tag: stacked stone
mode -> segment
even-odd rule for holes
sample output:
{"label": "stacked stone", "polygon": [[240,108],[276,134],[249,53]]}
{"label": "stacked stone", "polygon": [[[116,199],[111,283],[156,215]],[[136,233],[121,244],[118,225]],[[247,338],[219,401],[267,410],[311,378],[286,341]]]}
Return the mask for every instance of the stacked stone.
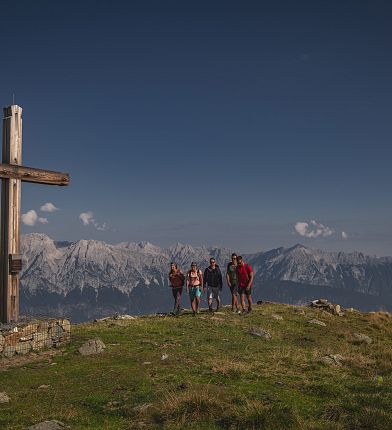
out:
{"label": "stacked stone", "polygon": [[23,355],[33,351],[35,352],[46,349],[55,348],[70,342],[70,334],[71,328],[70,321],[66,319],[46,319],[44,320],[36,320],[24,321],[16,323],[6,324],[0,324],[0,357],[12,358],[15,355]]}
{"label": "stacked stone", "polygon": [[340,316],[344,315],[342,311],[341,306],[338,304],[333,304],[328,301],[329,300],[323,299],[317,299],[319,300],[315,300],[310,303],[310,307],[312,307],[320,309],[331,314]]}

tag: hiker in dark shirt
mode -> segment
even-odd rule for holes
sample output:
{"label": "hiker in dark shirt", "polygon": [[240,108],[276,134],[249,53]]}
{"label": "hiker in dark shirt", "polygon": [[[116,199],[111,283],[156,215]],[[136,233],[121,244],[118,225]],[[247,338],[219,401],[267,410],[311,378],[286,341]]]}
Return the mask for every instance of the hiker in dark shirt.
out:
{"label": "hiker in dark shirt", "polygon": [[231,259],[232,261],[228,263],[227,267],[226,276],[226,280],[231,292],[232,298],[232,313],[240,313],[238,303],[238,295],[239,293],[238,288],[237,265],[237,254],[233,253]]}
{"label": "hiker in dark shirt", "polygon": [[210,266],[205,269],[204,274],[204,284],[207,285],[207,298],[208,302],[209,310],[212,311],[212,302],[215,298],[217,305],[216,310],[218,310],[221,305],[221,301],[219,293],[222,289],[223,282],[222,281],[222,275],[218,265],[217,266],[215,258],[210,258]]}

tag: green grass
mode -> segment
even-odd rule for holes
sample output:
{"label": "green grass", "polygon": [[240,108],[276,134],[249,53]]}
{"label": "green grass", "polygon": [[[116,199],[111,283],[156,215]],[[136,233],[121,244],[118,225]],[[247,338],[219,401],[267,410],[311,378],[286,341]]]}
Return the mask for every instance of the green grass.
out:
{"label": "green grass", "polygon": [[[51,360],[54,365],[44,360],[0,371],[0,391],[5,391],[12,399],[9,404],[0,404],[0,429],[17,430],[45,420],[57,419],[76,429],[223,429],[232,430],[257,429],[392,429],[392,318],[386,313],[346,313],[344,317],[329,316],[305,307],[306,316],[294,312],[294,307],[277,304],[264,304],[255,308],[253,314],[248,316],[232,315],[227,308],[214,316],[204,313],[197,316],[139,318],[129,321],[115,321],[72,326],[72,343]],[[84,341],[98,335],[108,347],[103,354],[83,358],[77,351]],[[340,354],[346,359],[340,367],[325,365],[318,360],[326,354]],[[269,340],[249,335],[247,331],[254,325],[269,331],[273,337]],[[374,340],[370,345],[358,343],[352,335],[357,332],[367,334]],[[327,327],[314,326],[307,323],[312,317],[326,322]],[[271,314],[281,314],[283,321],[272,319]],[[163,353],[168,354],[168,360],[160,360]],[[44,384],[51,386],[45,389],[37,388]]]}

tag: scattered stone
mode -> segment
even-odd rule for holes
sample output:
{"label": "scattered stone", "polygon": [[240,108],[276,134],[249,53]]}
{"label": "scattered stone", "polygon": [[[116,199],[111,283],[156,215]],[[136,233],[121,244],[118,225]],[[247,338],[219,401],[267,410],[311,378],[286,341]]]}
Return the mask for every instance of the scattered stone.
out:
{"label": "scattered stone", "polygon": [[37,388],[40,389],[47,389],[51,387],[51,385],[48,385],[45,384],[41,385]]}
{"label": "scattered stone", "polygon": [[11,399],[10,398],[7,394],[6,392],[0,392],[0,403],[9,403]]}
{"label": "scattered stone", "polygon": [[165,353],[161,355],[161,361],[164,361],[169,357],[167,353],[166,355]]}
{"label": "scattered stone", "polygon": [[102,353],[106,347],[106,345],[98,338],[88,340],[84,345],[82,345],[79,349],[80,354],[85,355],[83,356]]}
{"label": "scattered stone", "polygon": [[118,410],[120,407],[120,402],[118,401],[111,401],[106,404],[104,408],[107,411],[111,411]]}
{"label": "scattered stone", "polygon": [[363,343],[370,344],[374,341],[370,337],[364,334],[360,333],[354,333],[353,335],[356,340],[359,343]]}
{"label": "scattered stone", "polygon": [[344,310],[347,312],[352,313],[359,312],[357,309],[351,307]]}
{"label": "scattered stone", "polygon": [[341,366],[343,361],[344,361],[344,357],[339,354],[330,354],[321,358],[320,361],[324,363],[325,364],[330,365]]}
{"label": "scattered stone", "polygon": [[294,308],[294,313],[301,315],[305,315],[305,311],[302,309],[300,309],[296,308],[295,310]]}
{"label": "scattered stone", "polygon": [[138,405],[132,408],[132,410],[136,412],[141,413],[145,411],[150,408],[153,404],[151,403],[145,403]]}
{"label": "scattered stone", "polygon": [[52,420],[50,421],[45,421],[35,425],[28,427],[27,430],[60,430],[65,429],[68,427],[64,425],[66,424],[56,420]]}
{"label": "scattered stone", "polygon": [[259,327],[253,327],[247,332],[250,334],[255,336],[262,337],[266,339],[271,339],[271,334],[267,331]]}
{"label": "scattered stone", "polygon": [[320,309],[330,313],[334,315],[342,316],[344,315],[341,309],[341,306],[337,304],[336,305],[332,304],[325,299],[319,299],[311,302],[309,306],[311,307]]}
{"label": "scattered stone", "polygon": [[309,320],[308,323],[311,324],[322,326],[324,326],[325,328],[326,324],[325,323],[316,319],[311,319],[313,320]]}
{"label": "scattered stone", "polygon": [[145,365],[149,365],[152,363],[148,361],[144,362],[141,364]]}
{"label": "scattered stone", "polygon": [[332,314],[329,312],[327,312],[323,310],[321,313],[322,313],[322,316],[324,316],[328,318],[333,318],[333,314]]}
{"label": "scattered stone", "polygon": [[263,304],[263,300],[259,300],[258,302],[257,300],[257,305],[259,305]]}
{"label": "scattered stone", "polygon": [[283,320],[283,317],[279,315],[275,314],[271,315],[272,318],[279,321]]}

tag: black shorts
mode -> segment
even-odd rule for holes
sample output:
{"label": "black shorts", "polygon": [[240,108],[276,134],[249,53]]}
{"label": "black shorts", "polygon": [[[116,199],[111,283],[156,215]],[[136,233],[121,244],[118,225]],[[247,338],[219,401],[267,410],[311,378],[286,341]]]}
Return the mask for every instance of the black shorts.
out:
{"label": "black shorts", "polygon": [[242,295],[251,295],[252,288],[251,286],[247,289],[244,287],[239,287],[239,294]]}
{"label": "black shorts", "polygon": [[238,285],[233,285],[229,287],[232,295],[234,295],[238,294]]}
{"label": "black shorts", "polygon": [[177,299],[178,296],[181,297],[183,291],[183,287],[172,287],[172,292],[174,299]]}

